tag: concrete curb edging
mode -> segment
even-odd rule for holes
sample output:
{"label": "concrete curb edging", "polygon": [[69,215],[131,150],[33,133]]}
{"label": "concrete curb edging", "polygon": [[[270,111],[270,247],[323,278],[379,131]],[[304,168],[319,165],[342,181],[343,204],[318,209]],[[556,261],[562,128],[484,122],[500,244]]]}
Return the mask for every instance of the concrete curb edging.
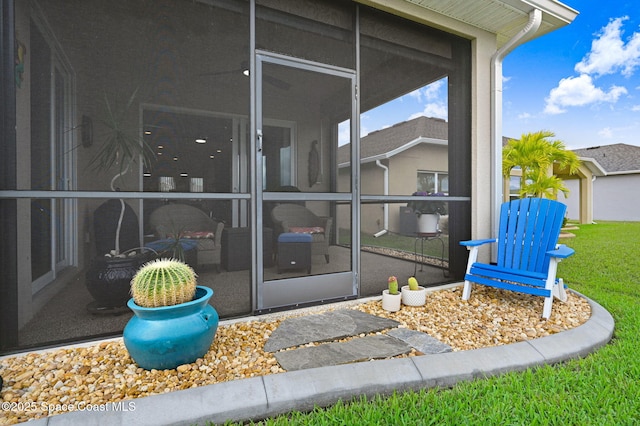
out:
{"label": "concrete curb edging", "polygon": [[[450,387],[460,382],[495,376],[511,371],[522,371],[528,368],[580,358],[592,353],[609,342],[613,334],[615,324],[611,314],[594,301],[582,295],[589,303],[593,312],[590,319],[579,327],[550,336],[518,343],[472,350],[398,359],[381,360],[303,370],[227,382],[126,401],[120,405],[106,405],[107,411],[80,411],[39,419],[29,423],[36,426],[45,425],[187,425],[263,419],[295,410],[308,411],[317,406],[326,406],[362,395],[369,397],[377,394],[388,395],[395,391],[414,390],[436,387]],[[135,402],[132,410],[125,410],[128,402]]]}

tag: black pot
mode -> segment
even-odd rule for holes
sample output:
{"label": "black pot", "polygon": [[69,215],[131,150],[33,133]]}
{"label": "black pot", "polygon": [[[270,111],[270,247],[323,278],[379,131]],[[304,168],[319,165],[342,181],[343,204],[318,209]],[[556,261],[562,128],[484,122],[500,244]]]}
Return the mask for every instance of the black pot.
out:
{"label": "black pot", "polygon": [[138,255],[121,258],[108,257],[102,256],[95,259],[86,274],[86,284],[87,288],[95,300],[94,308],[110,308],[125,307],[127,302],[130,297],[130,283],[133,277],[141,266],[145,263],[155,258],[155,254],[151,252],[147,252]]}

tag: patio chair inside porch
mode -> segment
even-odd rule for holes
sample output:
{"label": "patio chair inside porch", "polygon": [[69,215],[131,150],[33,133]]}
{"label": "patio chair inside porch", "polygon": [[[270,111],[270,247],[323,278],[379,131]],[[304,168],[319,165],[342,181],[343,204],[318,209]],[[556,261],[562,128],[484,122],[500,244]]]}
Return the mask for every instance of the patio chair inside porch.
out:
{"label": "patio chair inside porch", "polygon": [[276,234],[287,233],[302,233],[311,234],[312,238],[311,249],[311,255],[324,255],[327,264],[330,260],[329,251],[329,243],[333,219],[330,217],[321,217],[316,215],[304,206],[295,204],[285,203],[274,207],[271,214],[276,230]]}

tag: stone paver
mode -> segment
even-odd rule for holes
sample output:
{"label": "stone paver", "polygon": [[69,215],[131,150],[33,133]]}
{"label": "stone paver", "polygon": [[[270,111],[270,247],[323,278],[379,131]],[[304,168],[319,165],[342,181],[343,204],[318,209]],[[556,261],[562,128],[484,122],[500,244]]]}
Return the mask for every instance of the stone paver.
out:
{"label": "stone paver", "polygon": [[346,337],[358,335],[364,333],[370,333],[397,327],[399,323],[393,320],[379,317],[355,310],[344,309],[325,313],[285,319],[271,335],[263,347],[266,352],[276,352],[282,349],[293,347],[313,342],[324,342],[336,340]]}
{"label": "stone paver", "polygon": [[[346,309],[325,313],[285,319],[271,335],[265,344],[264,351],[275,352],[275,357],[282,368],[288,371],[350,363],[375,359],[381,359],[408,353],[413,348],[424,354],[435,354],[453,351],[450,347],[425,333],[413,330],[397,328],[399,322],[358,311]],[[371,335],[344,342],[323,343],[380,331],[389,329],[386,335]],[[317,346],[280,351],[283,349],[297,347],[311,342],[322,343]]]}
{"label": "stone paver", "polygon": [[432,354],[452,352],[452,348],[436,339],[425,333],[414,330],[402,328],[397,328],[388,331],[387,335],[403,341],[423,354]]}
{"label": "stone paver", "polygon": [[318,346],[279,352],[275,354],[276,359],[285,370],[289,371],[344,364],[355,362],[391,357],[411,352],[411,347],[407,344],[398,339],[384,335],[371,335],[345,342],[329,343],[322,344]]}

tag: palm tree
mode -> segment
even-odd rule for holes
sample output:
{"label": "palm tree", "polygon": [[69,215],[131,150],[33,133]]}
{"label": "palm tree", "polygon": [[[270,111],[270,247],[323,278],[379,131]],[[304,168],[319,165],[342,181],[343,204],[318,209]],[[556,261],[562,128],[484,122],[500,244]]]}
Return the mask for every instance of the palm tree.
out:
{"label": "palm tree", "polygon": [[562,180],[552,173],[554,163],[563,169],[567,169],[570,174],[576,174],[581,163],[577,156],[574,152],[565,149],[565,145],[560,140],[549,140],[555,136],[554,132],[544,130],[531,133],[523,134],[519,140],[512,140],[503,147],[503,176],[508,178],[514,168],[520,168],[522,175],[520,183],[520,197],[543,197],[556,199],[558,191],[562,191],[567,196],[569,192]]}

